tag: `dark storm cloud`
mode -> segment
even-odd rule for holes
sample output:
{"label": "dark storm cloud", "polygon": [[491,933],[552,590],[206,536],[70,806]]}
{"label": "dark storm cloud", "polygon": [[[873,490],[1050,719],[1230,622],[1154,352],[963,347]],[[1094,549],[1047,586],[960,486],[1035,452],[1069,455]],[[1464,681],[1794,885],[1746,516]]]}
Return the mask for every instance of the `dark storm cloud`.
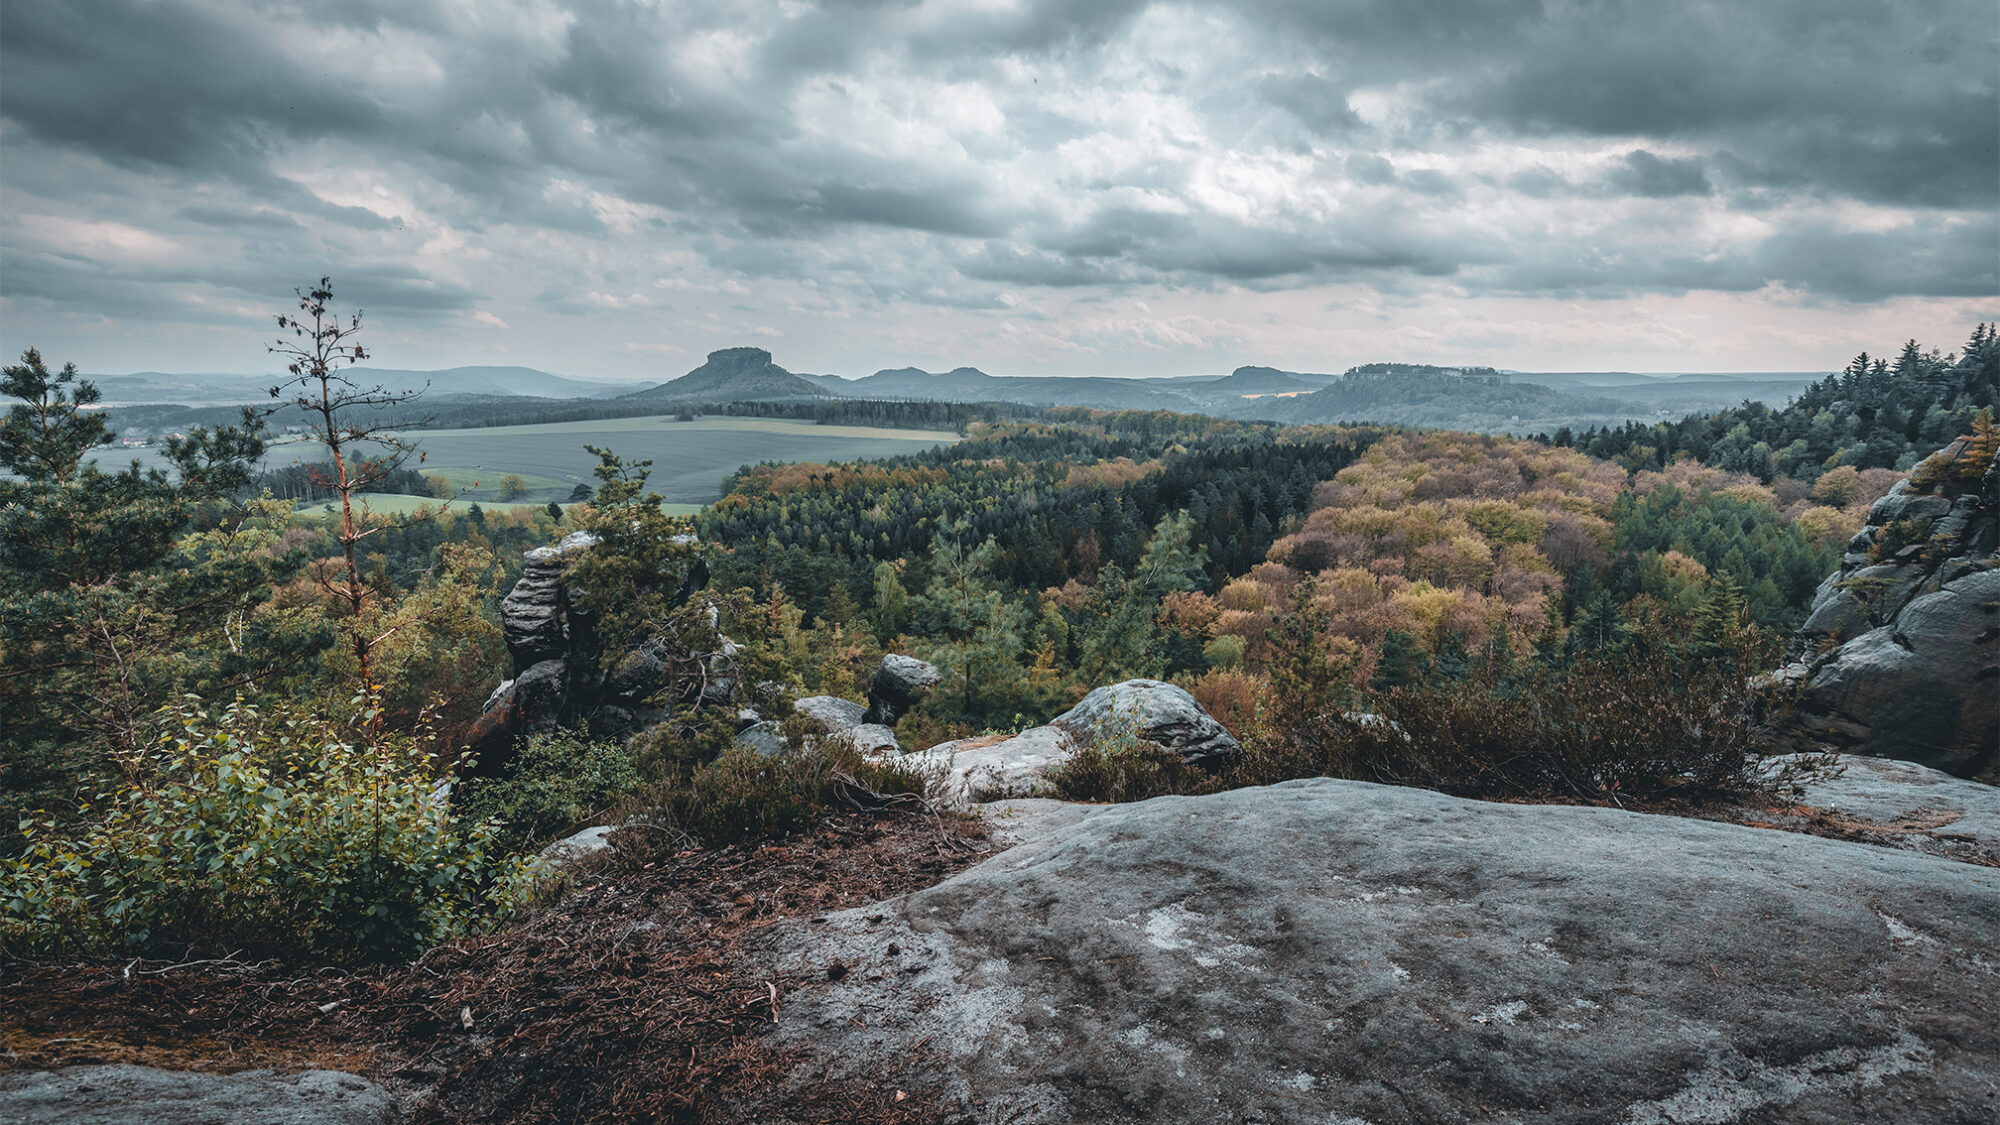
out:
{"label": "dark storm cloud", "polygon": [[1738,154],[1765,181],[1894,205],[1992,207],[2000,193],[1995,175],[2000,99],[1995,97],[1993,8],[1978,0],[1780,0],[1728,6],[1616,1],[1551,4],[1545,14],[1492,29],[1501,39],[1486,60],[1448,82],[1438,105],[1488,126],[1526,133],[1675,138]]}
{"label": "dark storm cloud", "polygon": [[1847,300],[1868,301],[1906,294],[1937,297],[1980,297],[2000,293],[2000,216],[1989,215],[1962,225],[1923,220],[1893,230],[1861,232],[1800,226],[1786,230],[1761,244],[1757,252],[1757,268],[1771,280]]}
{"label": "dark storm cloud", "polygon": [[[474,9],[401,0],[264,3],[15,0],[0,13],[0,90],[10,190],[179,241],[239,238],[236,260],[200,271],[211,285],[250,288],[319,260],[387,261],[373,270],[343,269],[351,296],[442,317],[474,308],[482,287],[388,260],[415,247],[391,237],[417,219],[504,247],[543,236],[691,251],[712,269],[745,278],[837,275],[874,298],[934,301],[958,283],[1031,287],[1215,286],[1448,277],[1471,290],[1565,293],[1785,286],[1846,300],[1993,290],[1974,216],[2000,209],[1994,21],[1989,0],[1772,0],[1730,5],[1631,0],[1197,0],[1191,7],[1134,0],[1036,0],[997,8],[849,2],[780,10],[731,2],[559,1],[560,19],[493,0]],[[74,307],[137,307],[128,287],[169,283],[159,263],[59,247],[49,229],[8,229],[5,291]],[[1755,210],[1775,232],[1692,252],[1679,232],[1626,210]],[[1889,209],[1901,216],[1886,234],[1857,234],[1789,209],[1850,204]],[[1587,156],[1474,171],[1473,153],[1512,144]],[[580,311],[599,281],[549,278],[552,303]],[[403,191],[336,190],[350,168]],[[1569,234],[1517,210],[1564,208]],[[86,185],[93,159],[121,173]]]}
{"label": "dark storm cloud", "polygon": [[1360,127],[1362,121],[1347,102],[1348,92],[1335,83],[1315,74],[1268,75],[1257,80],[1256,93],[1268,104],[1286,110],[1312,131],[1322,134],[1337,134]]}
{"label": "dark storm cloud", "polygon": [[1066,288],[1095,285],[1126,284],[1152,279],[1151,275],[1142,278],[1133,269],[1109,266],[1082,257],[998,244],[990,244],[958,260],[957,269],[969,278],[1018,286]]}
{"label": "dark storm cloud", "polygon": [[298,231],[303,229],[295,219],[283,213],[265,208],[242,209],[211,206],[187,206],[176,212],[178,216],[206,226],[232,230],[275,231]]}
{"label": "dark storm cloud", "polygon": [[401,315],[458,312],[474,307],[478,294],[468,287],[437,280],[412,267],[394,266],[347,265],[341,272],[339,295],[342,303],[359,308],[393,308]]}
{"label": "dark storm cloud", "polygon": [[1945,298],[1987,296],[2000,292],[2000,217],[1989,216],[1969,222],[1916,221],[1894,229],[1867,232],[1845,231],[1821,224],[1803,224],[1742,248],[1703,255],[1670,248],[1642,256],[1580,252],[1521,258],[1489,271],[1481,284],[1497,291],[1522,294],[1623,296],[1651,292],[1680,293],[1695,290],[1747,293],[1771,284],[1842,301],[1871,302],[1901,296]]}
{"label": "dark storm cloud", "polygon": [[1653,198],[1709,194],[1712,189],[1700,160],[1663,158],[1647,150],[1639,149],[1626,154],[1622,164],[1609,178],[1610,184],[1626,193]]}
{"label": "dark storm cloud", "polygon": [[966,236],[985,236],[999,233],[999,225],[978,210],[975,188],[916,190],[886,187],[865,187],[834,183],[820,185],[812,192],[818,213],[830,219]]}
{"label": "dark storm cloud", "polygon": [[112,162],[216,171],[256,180],[264,179],[264,156],[275,139],[370,133],[384,125],[381,110],[365,96],[289,65],[232,21],[188,6],[105,0],[92,4],[10,3],[0,29],[0,103],[7,118],[47,143],[80,147]]}

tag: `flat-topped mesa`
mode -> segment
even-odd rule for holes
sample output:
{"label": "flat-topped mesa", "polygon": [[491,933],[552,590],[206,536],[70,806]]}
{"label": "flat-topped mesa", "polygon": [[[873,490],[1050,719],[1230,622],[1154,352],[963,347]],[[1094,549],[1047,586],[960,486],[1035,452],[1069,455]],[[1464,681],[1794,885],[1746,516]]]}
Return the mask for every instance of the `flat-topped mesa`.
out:
{"label": "flat-topped mesa", "polygon": [[1772,728],[1780,738],[1802,749],[1825,747],[1921,763],[1963,777],[2000,782],[2000,535],[2000,459],[1974,441],[1962,438],[1932,455],[1872,506],[1866,526],[1850,540],[1839,570],[1822,582],[1807,620],[1790,643],[1788,663],[1763,684]]}
{"label": "flat-topped mesa", "polygon": [[763,348],[745,346],[720,349],[709,353],[704,364],[668,382],[625,396],[630,399],[683,401],[689,403],[739,401],[777,401],[797,399],[821,399],[830,397],[827,390],[775,364],[771,353]]}

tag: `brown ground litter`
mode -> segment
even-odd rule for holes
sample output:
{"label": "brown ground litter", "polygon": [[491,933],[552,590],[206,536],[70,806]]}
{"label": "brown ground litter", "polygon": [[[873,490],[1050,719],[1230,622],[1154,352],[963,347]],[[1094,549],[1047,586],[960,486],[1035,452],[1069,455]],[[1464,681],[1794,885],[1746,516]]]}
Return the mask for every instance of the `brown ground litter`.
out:
{"label": "brown ground litter", "polygon": [[934,884],[991,853],[979,827],[922,813],[836,816],[809,836],[773,845],[647,854],[630,838],[620,864],[582,873],[572,894],[508,932],[436,948],[413,964],[361,970],[291,968],[271,961],[254,965],[115,963],[0,966],[0,1069],[116,1061],[197,1070],[326,1067],[433,1091],[418,1107],[418,1122],[929,1122],[950,1116],[922,1091],[795,1080],[800,1058],[769,1043],[774,1007],[805,979],[772,979],[738,948],[745,937],[776,921],[871,903]]}

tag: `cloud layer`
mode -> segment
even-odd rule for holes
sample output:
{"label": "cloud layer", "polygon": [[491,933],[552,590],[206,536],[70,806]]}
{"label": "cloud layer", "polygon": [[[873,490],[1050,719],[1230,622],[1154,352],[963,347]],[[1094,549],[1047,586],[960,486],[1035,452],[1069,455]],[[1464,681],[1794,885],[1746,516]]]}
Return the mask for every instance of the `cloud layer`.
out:
{"label": "cloud layer", "polygon": [[1985,0],[1763,0],[1756,4],[1556,0],[1287,0],[1174,4],[1089,0],[619,2],[19,0],[0,17],[0,298],[7,346],[52,340],[110,357],[165,339],[208,357],[321,271],[437,363],[471,351],[587,373],[639,374],[750,336],[791,335],[820,352],[797,366],[903,358],[979,362],[992,350],[1028,370],[1132,370],[1350,346],[1290,320],[1316,301],[1361,341],[1371,306],[1386,348],[1421,346],[1410,330],[1449,306],[1577,325],[1577,299],[1608,310],[1729,307],[1797,327],[1856,318],[1838,306],[1896,307],[1924,325],[1985,313],[2000,293],[2000,104],[1995,20]]}

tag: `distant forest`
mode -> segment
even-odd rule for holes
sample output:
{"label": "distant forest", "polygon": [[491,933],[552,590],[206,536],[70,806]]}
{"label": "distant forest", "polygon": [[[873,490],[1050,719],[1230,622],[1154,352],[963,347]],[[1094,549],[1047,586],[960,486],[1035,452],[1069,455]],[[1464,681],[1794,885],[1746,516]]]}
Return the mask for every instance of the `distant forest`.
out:
{"label": "distant forest", "polygon": [[1578,448],[1595,457],[1615,460],[1631,470],[1662,469],[1684,454],[1701,464],[1751,475],[1766,483],[1782,476],[1809,482],[1835,468],[1908,470],[1921,458],[1969,429],[1975,412],[2000,398],[2000,336],[1992,324],[1978,324],[1961,355],[1941,354],[1910,339],[1893,362],[1861,352],[1841,372],[1816,382],[1788,406],[1778,409],[1750,401],[1726,411],[1688,416],[1680,421],[1589,429],[1578,434],[1565,427],[1538,440]]}

